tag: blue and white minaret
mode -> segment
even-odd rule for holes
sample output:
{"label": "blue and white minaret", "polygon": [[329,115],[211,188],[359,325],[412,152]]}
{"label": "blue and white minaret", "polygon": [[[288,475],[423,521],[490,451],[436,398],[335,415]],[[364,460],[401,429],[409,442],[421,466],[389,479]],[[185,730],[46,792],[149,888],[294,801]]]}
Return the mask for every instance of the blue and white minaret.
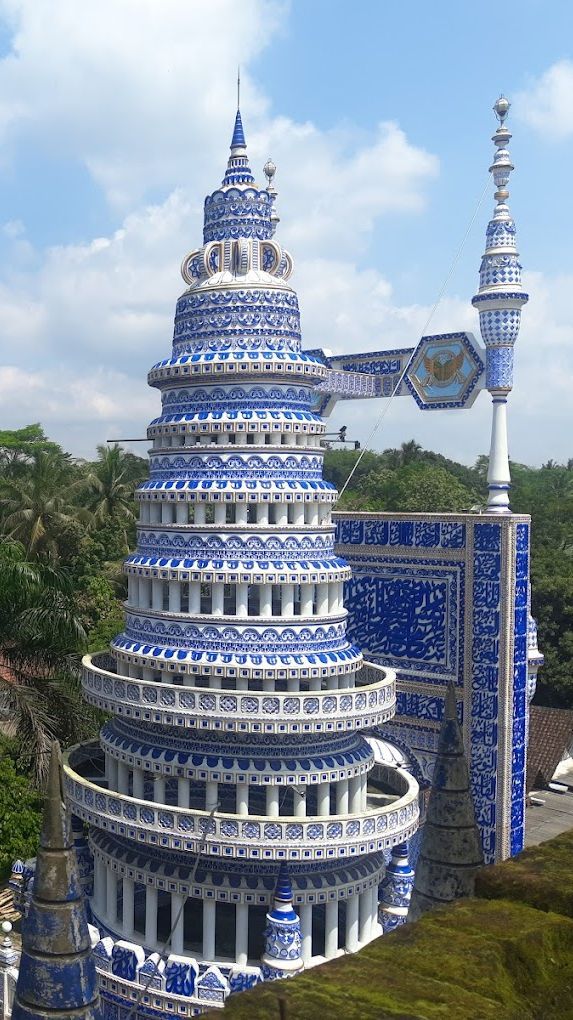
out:
{"label": "blue and white minaret", "polygon": [[512,136],[505,124],[511,103],[501,95],[493,109],[500,124],[492,138],[495,145],[494,161],[490,168],[496,188],[495,194],[496,206],[486,231],[486,247],[480,269],[480,287],[472,302],[479,312],[481,334],[486,346],[486,385],[492,396],[492,427],[488,474],[488,496],[487,511],[495,513],[510,513],[509,500],[510,476],[507,429],[507,400],[513,384],[513,349],[519,333],[521,308],[529,300],[521,285],[521,269],[516,248],[516,229],[507,204],[509,193],[507,187],[513,167],[507,146]]}
{"label": "blue and white minaret", "polygon": [[[89,823],[94,866],[92,914],[102,936],[98,949],[103,996],[133,997],[130,984],[153,980],[153,997],[185,995],[197,1005],[221,1003],[230,991],[358,949],[380,934],[377,888],[384,873],[384,852],[408,839],[418,827],[418,786],[406,770],[388,768],[371,780],[374,754],[361,731],[388,721],[395,713],[394,672],[366,662],[347,638],[343,590],[350,568],[335,552],[331,510],[338,493],[322,476],[324,422],[312,409],[315,390],[328,371],[320,359],[302,352],[297,295],[289,283],[293,260],[276,240],[274,163],[266,163],[267,188],[257,187],[249,165],[241,116],[237,111],[228,164],[221,186],[205,200],[203,244],[183,259],[182,273],[187,287],[177,303],[172,353],[150,369],[149,382],[161,393],[162,411],[149,425],[150,477],[136,493],[140,508],[137,549],[124,563],[128,581],[125,627],[106,654],[85,657],[83,683],[88,700],[111,714],[101,731],[99,747],[72,751],[67,766],[67,791],[75,814]],[[289,956],[281,958],[280,939],[290,940]]]}

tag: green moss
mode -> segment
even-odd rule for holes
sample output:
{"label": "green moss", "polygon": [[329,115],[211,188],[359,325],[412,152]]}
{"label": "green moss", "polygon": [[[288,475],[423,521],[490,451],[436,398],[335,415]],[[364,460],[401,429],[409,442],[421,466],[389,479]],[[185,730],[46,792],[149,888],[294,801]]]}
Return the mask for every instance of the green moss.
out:
{"label": "green moss", "polygon": [[329,1020],[340,1017],[344,1020],[439,1020],[562,1020],[573,1015],[573,921],[560,915],[540,912],[528,906],[506,901],[470,900],[424,916],[420,921],[377,940],[360,953],[340,958],[289,981],[262,985],[250,992],[230,997],[224,1013],[227,1020],[271,1020],[279,1017],[279,997],[286,999],[288,1020]]}
{"label": "green moss", "polygon": [[488,899],[502,898],[525,903],[545,911],[551,910],[573,918],[573,831],[569,831],[551,840],[526,850],[517,857],[501,864],[485,868],[478,875],[476,885],[476,895]]}

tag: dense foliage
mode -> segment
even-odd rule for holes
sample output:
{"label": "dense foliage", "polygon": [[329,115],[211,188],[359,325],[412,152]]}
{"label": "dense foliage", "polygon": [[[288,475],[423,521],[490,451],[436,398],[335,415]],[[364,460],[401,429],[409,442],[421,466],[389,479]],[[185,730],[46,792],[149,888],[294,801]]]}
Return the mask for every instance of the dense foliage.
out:
{"label": "dense foliage", "polygon": [[[39,424],[16,431],[0,431],[0,722],[15,737],[16,767],[40,783],[46,767],[48,743],[55,735],[65,746],[95,732],[96,718],[81,701],[77,674],[81,652],[101,648],[121,629],[124,582],[121,571],[122,558],[135,544],[134,488],[147,475],[147,461],[115,446],[99,446],[93,463],[74,459],[46,437]],[[533,515],[532,550],[533,610],[539,624],[540,643],[547,663],[540,676],[537,701],[552,705],[573,707],[573,461],[564,466],[550,462],[539,469],[513,464],[512,509]],[[413,440],[396,449],[364,454],[341,498],[339,508],[379,511],[456,511],[482,508],[485,502],[487,460],[483,457],[471,468],[421,448]],[[324,474],[342,490],[360,455],[353,450],[327,450]]]}
{"label": "dense foliage", "polygon": [[[549,462],[539,469],[516,463],[511,465],[512,482],[511,505],[514,512],[531,514],[532,520],[531,572],[532,578],[532,610],[539,628],[539,645],[545,656],[545,665],[539,674],[536,703],[559,707],[573,707],[573,458],[565,465]],[[480,457],[475,466],[470,468],[428,451],[412,441],[379,454],[365,452],[338,504],[338,508],[368,511],[451,511],[484,508],[486,500],[487,457]],[[342,489],[360,455],[350,450],[330,450],[325,456],[325,476]]]}
{"label": "dense foliage", "polygon": [[15,767],[41,785],[47,766],[49,744],[55,736],[66,746],[95,733],[96,717],[81,700],[78,676],[79,659],[86,649],[102,648],[121,629],[123,588],[120,560],[135,542],[135,511],[132,490],[146,474],[146,461],[116,447],[99,447],[97,460],[91,463],[73,459],[56,444],[47,440],[39,424],[14,431],[0,431],[0,683],[0,723],[15,740],[12,751]]}

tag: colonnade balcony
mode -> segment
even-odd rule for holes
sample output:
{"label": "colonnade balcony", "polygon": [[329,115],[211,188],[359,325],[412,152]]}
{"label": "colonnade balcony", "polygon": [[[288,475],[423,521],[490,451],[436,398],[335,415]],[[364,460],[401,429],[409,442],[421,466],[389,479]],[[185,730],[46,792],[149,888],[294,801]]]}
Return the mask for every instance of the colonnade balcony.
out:
{"label": "colonnade balcony", "polygon": [[[329,674],[329,667],[312,664],[307,656],[305,667],[295,664],[292,672],[279,664],[265,671],[251,661],[246,669],[241,663],[210,666],[210,674],[191,673],[193,661],[186,663],[186,672],[179,672],[183,663],[161,662],[173,672],[157,668],[159,661],[143,653],[140,660],[148,665],[140,666],[138,662],[129,663],[133,670],[145,669],[149,671],[149,679],[122,676],[109,654],[86,655],[83,660],[82,683],[86,701],[106,711],[127,719],[168,726],[220,732],[298,734],[326,734],[341,733],[381,725],[391,719],[396,710],[395,672],[355,658],[348,652],[351,685],[336,689],[331,683],[346,679],[335,672]],[[280,684],[292,687],[284,692],[278,689]],[[148,655],[159,650],[149,647]]]}
{"label": "colonnade balcony", "polygon": [[380,803],[380,795],[366,798],[366,808],[361,811],[327,817],[295,815],[288,817],[219,812],[215,800],[208,810],[186,809],[137,799],[125,794],[110,792],[81,774],[82,753],[80,748],[69,751],[64,764],[66,794],[73,813],[93,826],[132,840],[138,844],[193,852],[209,857],[267,861],[324,861],[363,855],[388,849],[410,838],[417,829],[419,811],[417,782],[403,769],[388,769],[392,784],[399,792],[389,802]]}
{"label": "colonnade balcony", "polygon": [[[168,940],[168,951],[196,959],[204,964],[255,966],[260,964],[260,947],[266,912],[272,902],[272,894],[242,883],[223,886],[199,885],[171,871],[168,877],[161,869],[151,872],[134,862],[132,853],[130,867],[101,851],[97,837],[94,843],[94,889],[91,906],[100,929],[116,940],[123,939],[144,946],[146,954],[162,950]],[[367,870],[358,862],[349,868],[343,882],[303,882],[293,898],[295,908],[300,915],[306,967],[314,965],[365,945],[381,933],[378,921],[378,886],[384,870],[383,860]]]}

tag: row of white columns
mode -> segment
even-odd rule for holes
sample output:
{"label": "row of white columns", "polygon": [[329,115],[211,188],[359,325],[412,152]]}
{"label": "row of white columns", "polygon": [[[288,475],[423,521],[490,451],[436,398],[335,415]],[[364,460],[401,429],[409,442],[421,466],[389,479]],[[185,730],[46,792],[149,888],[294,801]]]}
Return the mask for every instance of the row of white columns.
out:
{"label": "row of white columns", "polygon": [[[280,612],[274,615],[287,618],[335,615],[343,610],[343,581],[300,584],[295,603],[295,584],[264,584],[250,585],[246,582],[229,585],[219,582],[205,584],[199,581],[187,582],[146,577],[128,574],[128,605],[132,608],[179,614],[221,616],[225,614],[225,603],[231,594],[231,606],[226,615],[241,617],[255,616],[262,617],[273,617],[273,607],[280,606]],[[258,592],[258,604],[248,597],[256,588]]]}
{"label": "row of white columns", "polygon": [[[225,677],[206,676],[200,684],[191,673],[180,674],[175,677],[169,673],[140,665],[135,662],[126,662],[118,657],[117,666],[118,675],[138,680],[170,684],[177,683],[187,687],[216,690],[223,688],[238,691],[260,690],[261,681],[257,681],[257,686],[253,687],[249,677],[231,677],[224,683]],[[356,684],[356,677],[354,673],[342,673],[324,678],[318,677],[305,678],[295,677],[286,679],[286,692],[304,693],[308,691],[333,690],[346,690],[354,688]],[[284,692],[284,680],[276,681],[272,678],[267,678],[262,681],[263,692]]]}
{"label": "row of white columns", "polygon": [[330,505],[312,501],[299,501],[291,502],[273,501],[242,503],[234,502],[208,503],[210,502],[192,503],[182,500],[149,500],[141,499],[139,515],[140,524],[189,525],[203,526],[209,524],[246,526],[251,524],[301,527],[306,526],[317,527],[330,525]]}
{"label": "row of white columns", "polygon": [[[94,866],[94,907],[96,915],[113,931],[120,931],[123,938],[128,940],[134,936],[135,881],[125,876],[122,880],[122,920],[118,923],[118,877],[96,856]],[[349,952],[354,952],[379,934],[378,919],[378,890],[376,885],[346,900],[346,916],[343,947]],[[174,892],[170,894],[171,953],[180,955],[184,953],[184,914],[185,896]],[[327,960],[335,957],[339,951],[339,900],[331,900],[325,906],[324,955]],[[147,948],[153,950],[158,942],[158,889],[153,886],[145,886],[145,914],[144,941]],[[249,904],[236,904],[235,917],[235,959],[239,965],[246,966],[248,958]],[[202,902],[203,912],[203,933],[202,954],[205,961],[215,960],[216,918],[216,900],[205,898]],[[311,963],[313,954],[312,933],[312,918],[313,904],[305,904],[298,907],[301,923],[303,962],[307,965]]]}
{"label": "row of white columns", "polygon": [[[367,809],[367,773],[330,783],[326,782],[316,785],[318,816],[330,817],[331,785],[335,792],[335,815],[360,814]],[[105,754],[105,774],[109,790],[124,795],[129,795],[129,778],[132,774],[132,797],[138,800],[144,800],[144,780],[153,779],[153,803],[166,804],[166,777],[151,773],[139,768],[132,768],[126,763]],[[287,787],[278,785],[266,786],[266,817],[280,817],[280,802]],[[306,806],[306,793],[309,788],[305,784],[293,785],[294,817],[305,817],[307,813]],[[236,785],[236,813],[242,815],[249,814],[249,785],[245,783]],[[189,808],[190,782],[189,778],[179,777],[177,781],[177,803],[180,808]],[[205,810],[210,811],[218,804],[218,781],[208,781],[204,783],[205,793]]]}
{"label": "row of white columns", "polygon": [[266,431],[238,432],[233,431],[212,433],[166,434],[153,437],[153,450],[192,448],[199,446],[212,446],[216,445],[233,446],[280,446],[320,448],[321,435],[313,433],[298,433],[278,431],[270,432]]}

